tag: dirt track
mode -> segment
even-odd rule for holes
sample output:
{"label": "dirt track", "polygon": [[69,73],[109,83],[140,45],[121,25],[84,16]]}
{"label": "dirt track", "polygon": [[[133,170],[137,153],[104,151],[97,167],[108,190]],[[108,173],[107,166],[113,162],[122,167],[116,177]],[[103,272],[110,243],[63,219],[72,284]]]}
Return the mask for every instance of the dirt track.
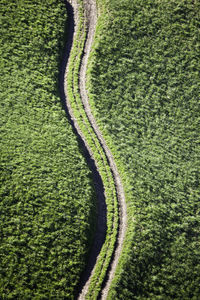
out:
{"label": "dirt track", "polygon": [[[86,113],[91,124],[107,157],[113,176],[115,183],[120,212],[120,220],[118,236],[114,254],[110,266],[100,298],[102,299],[106,299],[118,262],[122,250],[122,246],[125,235],[127,223],[127,217],[125,197],[123,188],[119,174],[112,154],[107,146],[105,141],[92,114],[86,88],[86,74],[87,64],[93,41],[97,19],[97,12],[95,0],[84,0],[85,13],[85,17],[87,20],[87,27],[88,29],[87,38],[84,49],[84,54],[82,58],[79,76],[79,88],[82,101]],[[103,213],[99,211],[97,234],[95,238],[95,242],[90,255],[90,262],[84,279],[86,282],[82,289],[78,299],[85,299],[90,282],[90,280],[92,273],[92,269],[97,256],[97,247],[98,241],[102,241],[99,244],[103,242],[105,228],[104,215],[106,211],[104,203],[103,188],[97,188],[99,192],[98,200],[102,203],[99,206],[99,210],[103,209]],[[67,90],[66,77],[68,70],[68,65],[67,60],[70,53],[67,52],[66,57],[65,71],[64,69],[63,72],[64,88],[64,96],[66,103],[66,107],[76,132],[85,144],[89,154],[93,159],[93,155],[81,130],[71,108],[70,102],[67,96]],[[69,44],[73,42],[73,37],[75,37],[78,20],[77,0],[69,0],[73,8],[73,18],[74,26],[71,27],[71,41]],[[68,45],[65,51],[70,52],[71,45]],[[102,225],[104,228],[101,228]]]}

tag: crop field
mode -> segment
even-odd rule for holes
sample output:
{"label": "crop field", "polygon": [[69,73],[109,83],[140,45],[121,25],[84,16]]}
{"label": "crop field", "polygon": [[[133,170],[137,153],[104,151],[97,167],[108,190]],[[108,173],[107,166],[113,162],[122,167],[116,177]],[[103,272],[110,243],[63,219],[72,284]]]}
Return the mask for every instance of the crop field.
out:
{"label": "crop field", "polygon": [[[200,115],[200,66],[199,62],[200,52],[200,2],[193,0],[68,0],[75,7],[74,16],[67,16],[65,1],[57,0],[0,0],[0,7],[2,12],[0,73],[1,79],[0,126],[1,136],[0,159],[0,299],[75,299],[82,283],[80,279],[90,257],[99,213],[106,219],[105,240],[88,281],[79,295],[79,299],[139,300],[154,299],[198,300],[200,293],[200,188],[199,180],[200,160],[200,137],[199,133]],[[66,107],[72,121],[67,118],[59,88],[61,62],[65,53],[65,44],[70,35],[70,26],[77,22],[69,58],[63,79]],[[97,210],[97,185],[84,155],[93,160],[102,181],[102,192],[106,205],[106,217]],[[124,239],[119,239],[122,229],[123,207],[119,197],[118,180],[124,191],[126,217]],[[94,12],[91,8],[96,1],[98,14],[97,25],[93,18]],[[88,91],[88,105],[84,101],[84,84]],[[93,38],[89,31],[95,32],[91,53],[88,44]],[[117,181],[112,165],[114,161],[117,171]],[[113,269],[114,276],[108,285],[110,273]],[[88,69],[86,75],[82,70],[86,64]],[[86,156],[82,143],[89,150]],[[84,59],[89,55],[89,63]],[[116,252],[121,241],[121,249]]]}
{"label": "crop field", "polygon": [[124,172],[127,176],[123,182],[128,198],[129,223],[127,241],[131,241],[131,246],[121,258],[121,266],[108,299],[198,299],[200,292],[200,196],[199,173],[200,144],[199,129],[200,120],[199,109],[200,80],[199,75],[199,47],[200,6],[198,1],[140,1],[136,0],[114,1],[97,0],[101,14],[97,27],[96,36],[88,72],[88,86],[93,112],[108,144],[118,160],[118,165],[124,166]]}
{"label": "crop field", "polygon": [[58,88],[58,73],[64,41],[67,16],[65,4],[58,0],[42,1],[22,0],[24,1],[1,0],[2,23],[1,28],[1,103],[0,111],[1,137],[0,160],[0,193],[1,197],[0,208],[0,299],[72,299],[75,292],[87,259],[87,255],[93,233],[95,214],[95,196],[91,174],[71,127],[62,108]]}

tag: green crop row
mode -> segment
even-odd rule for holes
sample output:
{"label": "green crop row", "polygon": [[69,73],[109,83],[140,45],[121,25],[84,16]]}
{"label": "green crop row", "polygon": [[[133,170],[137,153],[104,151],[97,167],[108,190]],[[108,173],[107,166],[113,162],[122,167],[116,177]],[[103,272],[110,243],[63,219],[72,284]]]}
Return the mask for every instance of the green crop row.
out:
{"label": "green crop row", "polygon": [[114,250],[117,237],[119,217],[118,214],[118,204],[115,183],[113,177],[106,155],[90,122],[85,112],[84,107],[79,92],[79,74],[82,54],[84,47],[87,32],[86,23],[84,16],[84,11],[83,2],[79,0],[79,21],[69,60],[69,67],[67,77],[67,95],[75,118],[85,139],[86,143],[90,149],[103,182],[107,208],[107,229],[105,241],[96,264],[95,267],[94,273],[91,279],[89,289],[86,298],[89,299],[97,299],[102,286],[103,281],[106,275]]}

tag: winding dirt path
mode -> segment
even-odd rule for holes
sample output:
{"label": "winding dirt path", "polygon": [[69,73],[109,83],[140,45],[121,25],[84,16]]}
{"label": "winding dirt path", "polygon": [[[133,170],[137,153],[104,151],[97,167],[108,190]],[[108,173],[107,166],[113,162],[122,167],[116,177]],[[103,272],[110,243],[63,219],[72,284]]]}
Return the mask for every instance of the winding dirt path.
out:
{"label": "winding dirt path", "polygon": [[[127,211],[124,192],[120,176],[117,169],[113,156],[106,143],[96,122],[91,110],[87,93],[86,86],[86,76],[87,64],[93,41],[94,37],[97,19],[97,11],[96,4],[95,0],[83,0],[84,4],[85,16],[87,24],[87,36],[83,53],[79,75],[79,89],[83,105],[88,118],[91,125],[105,153],[110,166],[111,171],[113,175],[119,206],[120,219],[118,235],[114,254],[112,260],[110,264],[108,273],[105,280],[104,286],[101,292],[100,299],[106,299],[112,281],[114,277],[115,272],[119,259],[120,255],[122,251],[122,247],[125,235],[127,223]],[[80,137],[84,142],[91,157],[93,157],[92,153],[82,132],[75,117],[74,117],[70,102],[67,96],[67,84],[66,78],[68,70],[68,63],[66,63],[64,77],[64,95],[68,112],[75,128],[78,133]],[[69,0],[69,2],[73,8],[74,21],[73,36],[75,38],[78,21],[78,13],[77,0]],[[85,299],[93,272],[91,269],[88,278],[79,295],[78,299]],[[97,235],[96,240],[101,239],[104,234],[101,232],[101,237]],[[91,252],[91,258],[94,254]],[[95,249],[91,251],[96,251]],[[73,37],[72,40],[73,43]],[[70,53],[70,47],[69,50]]]}

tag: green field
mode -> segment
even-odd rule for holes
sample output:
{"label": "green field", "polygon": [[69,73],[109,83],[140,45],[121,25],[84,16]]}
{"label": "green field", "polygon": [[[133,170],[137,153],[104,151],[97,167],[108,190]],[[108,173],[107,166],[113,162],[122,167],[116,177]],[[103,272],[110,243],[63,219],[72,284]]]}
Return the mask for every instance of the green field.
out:
{"label": "green field", "polygon": [[127,242],[131,240],[131,245],[127,253],[122,254],[121,266],[110,294],[110,299],[199,299],[200,291],[200,204],[199,167],[200,149],[199,126],[200,122],[199,105],[200,80],[199,75],[199,47],[200,4],[196,1],[152,1],[126,0],[122,1],[112,0],[98,0],[101,15],[99,19],[94,48],[91,56],[88,77],[88,84],[94,114],[101,129],[119,165],[124,167],[122,174],[128,202],[129,224]]}
{"label": "green field", "polygon": [[[195,0],[97,0],[99,15],[95,40],[89,64],[87,84],[93,113],[117,164],[124,186],[128,209],[128,226],[125,245],[113,284],[109,294],[109,300],[200,299],[200,186],[199,182],[200,142],[199,132],[200,116],[199,98],[200,90],[199,65],[200,49],[200,3]],[[85,266],[95,227],[96,198],[91,174],[77,139],[62,107],[58,87],[59,69],[66,39],[67,23],[66,7],[61,0],[0,0],[2,14],[0,74],[1,78],[0,128],[1,134],[0,163],[0,299],[74,299],[81,273]],[[107,161],[93,131],[88,131],[89,123],[84,113],[78,92],[78,73],[85,34],[85,27],[80,22],[80,34],[76,42],[67,79],[72,103],[76,116],[83,120],[81,128],[99,164],[107,195],[108,213],[108,230],[105,244],[87,297],[93,300],[100,290],[106,268],[110,260],[116,237],[118,214],[113,178]]]}
{"label": "green field", "polygon": [[63,111],[58,90],[58,74],[64,40],[67,15],[65,5],[59,0],[42,1],[22,0],[24,1],[1,0],[2,23],[1,28],[1,60],[0,65],[2,91],[1,96],[0,118],[1,132],[0,167],[0,193],[1,197],[0,208],[1,221],[0,226],[0,299],[72,299],[80,278],[80,274],[84,267],[91,239],[92,230],[90,224],[94,228],[95,197],[91,174],[78,144],[77,139]]}

